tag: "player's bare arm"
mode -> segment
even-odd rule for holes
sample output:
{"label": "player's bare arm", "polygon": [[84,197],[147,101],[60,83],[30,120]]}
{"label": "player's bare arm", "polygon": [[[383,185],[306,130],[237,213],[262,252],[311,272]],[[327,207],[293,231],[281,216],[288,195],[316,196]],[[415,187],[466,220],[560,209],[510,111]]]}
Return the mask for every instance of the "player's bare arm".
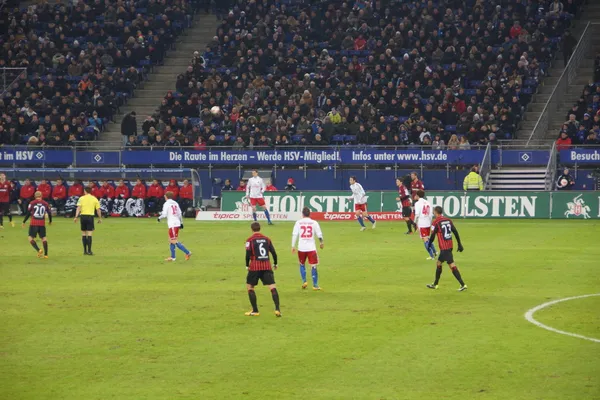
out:
{"label": "player's bare arm", "polygon": [[81,206],[77,206],[75,215],[74,219],[74,223],[76,223],[80,215],[81,211]]}
{"label": "player's bare arm", "polygon": [[101,209],[99,208],[97,208],[96,211],[98,219],[98,221],[97,221],[99,224],[102,223],[102,216]]}
{"label": "player's bare arm", "polygon": [[321,237],[319,237],[320,245],[320,249],[323,249],[324,247],[324,239]]}

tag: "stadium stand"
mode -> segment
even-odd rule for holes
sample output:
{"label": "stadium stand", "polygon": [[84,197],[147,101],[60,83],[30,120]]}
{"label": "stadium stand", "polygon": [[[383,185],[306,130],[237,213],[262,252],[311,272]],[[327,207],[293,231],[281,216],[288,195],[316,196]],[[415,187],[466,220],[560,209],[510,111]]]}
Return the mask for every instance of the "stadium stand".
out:
{"label": "stadium stand", "polygon": [[162,63],[166,53],[172,46],[176,37],[188,27],[194,10],[189,0],[168,1],[144,0],[123,3],[82,0],[71,3],[50,4],[42,2],[33,7],[21,9],[10,5],[3,8],[1,14],[3,25],[0,67],[4,84],[0,101],[2,116],[0,123],[0,144],[17,144],[59,146],[96,140],[118,111],[144,82],[153,65]]}
{"label": "stadium stand", "polygon": [[[543,1],[525,6],[520,1],[484,2],[406,2],[395,7],[359,1],[353,4],[336,0],[306,4],[285,1],[280,7],[267,3],[241,2],[226,16],[203,56],[194,54],[191,64],[178,78],[175,91],[166,95],[156,116],[148,121],[136,142],[166,146],[166,137],[174,136],[174,145],[195,144],[196,148],[217,145],[248,147],[294,144],[309,145],[341,144],[432,145],[439,148],[464,136],[471,146],[514,137],[527,105],[546,73],[556,53],[562,36],[581,3],[573,0],[560,7],[553,1]],[[225,114],[214,117],[209,110],[217,104]]]}

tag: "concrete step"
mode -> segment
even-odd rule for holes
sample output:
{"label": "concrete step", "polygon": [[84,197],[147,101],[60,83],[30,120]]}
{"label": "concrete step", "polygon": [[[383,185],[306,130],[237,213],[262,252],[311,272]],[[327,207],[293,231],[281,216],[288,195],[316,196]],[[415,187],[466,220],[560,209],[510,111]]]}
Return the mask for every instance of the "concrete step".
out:
{"label": "concrete step", "polygon": [[[536,102],[534,102],[530,103],[527,107],[527,111],[526,115],[530,113],[537,113],[542,112],[546,104],[546,102],[537,102],[538,99],[536,97]],[[526,118],[529,119],[531,118]]]}
{"label": "concrete step", "polygon": [[527,174],[544,172],[545,174],[545,168],[541,167],[504,167],[500,169],[491,170],[490,173],[493,174],[499,173],[506,174],[512,174],[525,173]]}
{"label": "concrete step", "polygon": [[534,97],[535,104],[536,103],[540,103],[544,104],[547,103],[550,97],[550,94],[545,94],[537,93]]}
{"label": "concrete step", "polygon": [[539,111],[528,110],[525,114],[524,116],[524,120],[529,121],[537,121],[541,115],[541,110]]}

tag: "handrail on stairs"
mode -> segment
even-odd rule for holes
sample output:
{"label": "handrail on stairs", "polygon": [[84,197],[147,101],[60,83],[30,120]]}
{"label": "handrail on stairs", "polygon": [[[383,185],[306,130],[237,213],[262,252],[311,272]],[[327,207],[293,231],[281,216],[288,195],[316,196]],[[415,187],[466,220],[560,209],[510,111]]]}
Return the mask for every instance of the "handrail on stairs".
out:
{"label": "handrail on stairs", "polygon": [[491,149],[491,145],[489,142],[486,147],[482,161],[481,161],[479,173],[483,181],[484,190],[486,190],[489,176],[491,169],[491,157],[492,153]]}
{"label": "handrail on stairs", "polygon": [[585,56],[589,51],[591,47],[592,28],[589,26],[593,23],[588,22],[578,42],[559,79],[543,109],[527,141],[528,147],[533,139],[543,139],[549,127],[549,120],[552,114],[557,112],[562,100],[563,96],[567,93],[569,85],[572,83],[576,76],[578,68]]}
{"label": "handrail on stairs", "polygon": [[550,191],[554,189],[554,183],[556,174],[557,166],[557,156],[558,152],[556,142],[554,142],[551,150],[549,159],[546,167],[545,178],[545,190]]}

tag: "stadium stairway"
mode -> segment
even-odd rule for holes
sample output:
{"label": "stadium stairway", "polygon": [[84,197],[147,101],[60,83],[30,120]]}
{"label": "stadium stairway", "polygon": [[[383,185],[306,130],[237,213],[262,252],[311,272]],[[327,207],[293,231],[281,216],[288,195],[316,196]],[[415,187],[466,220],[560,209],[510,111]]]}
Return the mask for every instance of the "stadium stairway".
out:
{"label": "stadium stairway", "polygon": [[131,98],[125,106],[121,107],[120,112],[116,115],[114,123],[110,123],[105,132],[101,134],[98,147],[104,147],[110,145],[119,146],[122,142],[120,127],[121,121],[124,115],[132,111],[136,111],[139,134],[141,134],[141,126],[146,117],[155,113],[169,89],[175,92],[175,85],[177,76],[185,71],[190,64],[194,51],[198,51],[202,54],[207,44],[214,36],[219,24],[214,15],[207,15],[203,13],[197,13],[194,19],[193,26],[185,31],[176,41],[175,50],[169,51],[162,66],[154,66],[143,85],[135,91],[135,97]]}
{"label": "stadium stairway", "polygon": [[[533,145],[541,145],[555,140],[565,120],[567,111],[578,99],[581,95],[584,85],[588,84],[593,78],[593,66],[595,54],[600,50],[600,25],[592,25],[593,33],[591,50],[579,66],[576,77],[562,98],[562,103],[559,107],[559,111],[551,117],[548,130],[544,139],[534,141]],[[564,70],[563,54],[561,50],[557,55],[555,60],[552,64],[552,68],[548,71],[550,76],[545,78],[528,106],[522,122],[517,132],[517,139],[527,139],[535,126],[560,77]],[[595,22],[600,22],[600,3],[590,1],[581,14],[580,19],[576,21],[572,33],[579,40],[588,21]]]}
{"label": "stadium stairway", "polygon": [[504,168],[490,171],[486,181],[486,190],[545,190],[546,184],[546,167],[537,168],[531,167],[529,168]]}

